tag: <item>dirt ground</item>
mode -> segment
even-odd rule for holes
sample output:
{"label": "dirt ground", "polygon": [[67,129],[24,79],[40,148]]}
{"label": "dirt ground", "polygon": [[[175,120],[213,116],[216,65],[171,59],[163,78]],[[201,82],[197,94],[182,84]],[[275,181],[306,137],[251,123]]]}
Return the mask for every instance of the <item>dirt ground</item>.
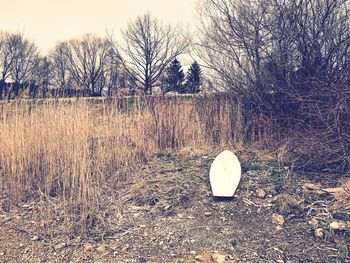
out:
{"label": "dirt ground", "polygon": [[242,179],[234,198],[228,199],[214,198],[211,194],[208,174],[214,155],[157,153],[150,161],[134,171],[132,178],[123,184],[111,181],[101,201],[101,208],[106,210],[105,217],[111,227],[103,236],[89,238],[71,237],[60,234],[61,221],[51,222],[50,227],[56,226],[58,231],[47,234],[46,224],[38,224],[39,219],[35,212],[35,204],[29,202],[10,209],[0,208],[0,262],[198,262],[350,262],[349,231],[330,231],[329,224],[335,220],[349,220],[347,213],[337,213],[329,209],[332,201],[331,197],[324,197],[315,191],[305,189],[306,179],[293,174],[288,167],[279,167],[275,162],[266,160],[262,161],[249,154],[237,154],[243,162],[242,168],[243,172]]}

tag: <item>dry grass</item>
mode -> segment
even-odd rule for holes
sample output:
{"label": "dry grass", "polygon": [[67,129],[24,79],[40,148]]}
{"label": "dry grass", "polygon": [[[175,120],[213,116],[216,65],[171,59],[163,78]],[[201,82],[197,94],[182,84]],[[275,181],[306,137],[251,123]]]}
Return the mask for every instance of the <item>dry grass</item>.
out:
{"label": "dry grass", "polygon": [[[3,198],[3,209],[10,209],[12,205],[22,201],[35,200],[44,217],[62,215],[66,222],[70,221],[75,231],[82,232],[96,225],[99,213],[99,200],[101,193],[132,176],[132,169],[152,156],[156,152],[172,149],[207,149],[237,144],[240,135],[231,128],[239,116],[229,100],[204,98],[192,99],[156,97],[143,100],[89,101],[85,100],[25,102],[0,103],[0,188]],[[54,205],[58,199],[61,205],[59,209]]]}

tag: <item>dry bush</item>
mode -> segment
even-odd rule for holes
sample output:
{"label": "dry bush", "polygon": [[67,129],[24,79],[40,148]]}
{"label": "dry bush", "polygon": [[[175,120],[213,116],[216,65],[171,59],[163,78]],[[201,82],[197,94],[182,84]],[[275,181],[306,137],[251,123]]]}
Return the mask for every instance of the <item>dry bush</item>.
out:
{"label": "dry bush", "polygon": [[298,214],[302,213],[303,209],[302,206],[298,200],[293,196],[289,194],[280,194],[274,198],[275,208],[276,212],[277,212],[284,215],[293,214]]}
{"label": "dry bush", "polygon": [[70,227],[66,230],[82,233],[90,233],[99,225],[104,224],[100,203],[101,196],[111,188],[117,189],[119,184],[123,183],[133,176],[132,169],[149,158],[156,152],[166,149],[208,148],[234,145],[235,139],[231,127],[235,120],[229,100],[225,102],[206,98],[189,99],[187,98],[151,97],[144,99],[129,98],[122,100],[55,100],[11,102],[0,104],[0,189],[10,206],[23,201],[35,200],[39,210],[43,211],[42,218],[62,219]]}
{"label": "dry bush", "polygon": [[332,210],[343,212],[350,212],[350,180],[347,180],[342,183],[340,188],[335,188],[339,191],[336,191],[334,194],[334,198],[335,200],[333,205],[332,206]]}
{"label": "dry bush", "polygon": [[326,82],[315,80],[308,82],[308,88],[294,93],[293,98],[299,106],[296,123],[293,130],[298,131],[294,143],[294,154],[297,158],[296,166],[301,168],[304,172],[336,174],[346,176],[350,176],[350,86],[346,84]]}

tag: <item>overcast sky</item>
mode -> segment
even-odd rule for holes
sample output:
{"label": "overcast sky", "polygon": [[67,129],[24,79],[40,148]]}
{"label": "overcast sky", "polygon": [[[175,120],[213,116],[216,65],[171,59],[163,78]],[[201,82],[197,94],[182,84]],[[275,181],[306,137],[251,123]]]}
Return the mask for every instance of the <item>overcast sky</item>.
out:
{"label": "overcast sky", "polygon": [[110,30],[113,29],[117,32],[126,27],[129,21],[149,11],[154,16],[159,18],[165,22],[175,24],[181,24],[186,27],[194,22],[196,17],[195,7],[197,0],[0,0],[0,30],[14,32],[19,30],[24,32],[27,37],[35,41],[44,54],[58,41],[78,37],[86,33],[94,33],[100,36],[105,36],[106,29]]}

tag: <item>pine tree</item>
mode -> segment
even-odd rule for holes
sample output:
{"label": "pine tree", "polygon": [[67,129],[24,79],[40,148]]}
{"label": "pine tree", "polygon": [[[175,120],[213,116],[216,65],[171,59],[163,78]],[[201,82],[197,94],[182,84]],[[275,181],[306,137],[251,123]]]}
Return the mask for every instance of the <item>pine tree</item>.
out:
{"label": "pine tree", "polygon": [[184,93],[185,89],[183,84],[185,79],[185,75],[182,69],[182,67],[180,62],[176,57],[171,63],[166,72],[165,81],[165,92],[173,91],[181,93]]}
{"label": "pine tree", "polygon": [[195,61],[191,64],[191,65],[187,73],[186,89],[188,93],[197,93],[200,91],[202,83],[202,72],[199,64]]}

